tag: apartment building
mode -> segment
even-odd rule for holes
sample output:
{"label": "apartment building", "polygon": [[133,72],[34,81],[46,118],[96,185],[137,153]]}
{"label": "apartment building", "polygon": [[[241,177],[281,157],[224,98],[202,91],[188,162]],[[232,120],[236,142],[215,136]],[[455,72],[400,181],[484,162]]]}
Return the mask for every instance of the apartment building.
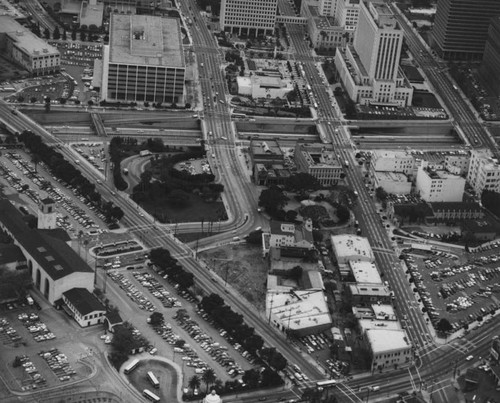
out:
{"label": "apartment building", "polygon": [[220,25],[223,30],[240,35],[252,36],[253,37],[264,35],[273,35],[276,22],[277,8],[277,0],[222,0],[220,15]]}

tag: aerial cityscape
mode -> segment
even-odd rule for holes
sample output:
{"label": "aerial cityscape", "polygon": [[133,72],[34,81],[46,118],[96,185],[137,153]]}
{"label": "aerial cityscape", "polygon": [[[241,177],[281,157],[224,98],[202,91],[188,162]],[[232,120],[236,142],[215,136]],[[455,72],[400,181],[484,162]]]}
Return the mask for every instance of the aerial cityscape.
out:
{"label": "aerial cityscape", "polygon": [[225,403],[279,402],[298,403],[430,402],[439,403],[500,403],[500,243],[500,0],[0,0],[0,403],[182,402]]}

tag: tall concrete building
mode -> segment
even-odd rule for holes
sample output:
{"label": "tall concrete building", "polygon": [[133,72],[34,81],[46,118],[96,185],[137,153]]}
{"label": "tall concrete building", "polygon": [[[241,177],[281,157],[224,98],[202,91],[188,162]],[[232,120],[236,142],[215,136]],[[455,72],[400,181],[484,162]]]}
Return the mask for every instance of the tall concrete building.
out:
{"label": "tall concrete building", "polygon": [[500,0],[439,0],[437,4],[437,8],[432,36],[434,41],[433,46],[441,57],[448,60],[468,60],[481,59],[484,49],[491,18],[496,16],[500,16]]}
{"label": "tall concrete building", "polygon": [[180,27],[178,19],[142,15],[112,14],[110,22],[110,45],[104,46],[101,95],[104,100],[114,102],[119,101],[138,102],[183,103],[184,91],[185,68]]}
{"label": "tall concrete building", "polygon": [[254,37],[264,35],[273,35],[276,22],[277,8],[277,0],[222,0],[220,15],[220,25],[223,30],[242,35],[246,35]]}
{"label": "tall concrete building", "polygon": [[349,33],[356,31],[359,19],[360,0],[337,0],[334,18],[337,25],[342,26]]}
{"label": "tall concrete building", "polygon": [[385,2],[378,0],[368,1],[361,1],[358,25],[353,44],[336,52],[335,63],[341,79],[350,97],[354,101],[365,105],[370,104],[406,106],[411,104],[413,88],[408,81],[399,67],[399,62],[403,40],[403,32],[392,12]]}
{"label": "tall concrete building", "polygon": [[493,91],[498,95],[500,94],[500,17],[496,17],[492,19],[489,29],[483,56],[483,59],[481,68],[481,72],[484,78],[488,83]]}

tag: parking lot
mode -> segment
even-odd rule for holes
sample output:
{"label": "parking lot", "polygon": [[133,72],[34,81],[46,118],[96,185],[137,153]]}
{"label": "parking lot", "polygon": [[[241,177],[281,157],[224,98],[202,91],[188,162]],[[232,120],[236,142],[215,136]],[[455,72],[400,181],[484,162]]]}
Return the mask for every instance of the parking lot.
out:
{"label": "parking lot", "polygon": [[482,322],[484,317],[490,314],[499,307],[498,298],[500,294],[500,269],[495,263],[500,257],[500,242],[495,247],[473,255],[466,259],[451,253],[437,250],[429,251],[410,249],[404,250],[408,278],[414,285],[414,291],[419,294],[419,299],[434,325],[438,323],[441,318],[446,318],[450,323],[455,331],[465,327],[478,320]]}
{"label": "parking lot", "polygon": [[[71,147],[81,156],[82,160],[85,160],[100,172],[104,174],[107,157],[106,150],[103,143],[95,142],[84,142],[80,143],[72,143]],[[83,162],[80,160],[75,160],[79,163]],[[99,179],[97,183],[102,183]]]}

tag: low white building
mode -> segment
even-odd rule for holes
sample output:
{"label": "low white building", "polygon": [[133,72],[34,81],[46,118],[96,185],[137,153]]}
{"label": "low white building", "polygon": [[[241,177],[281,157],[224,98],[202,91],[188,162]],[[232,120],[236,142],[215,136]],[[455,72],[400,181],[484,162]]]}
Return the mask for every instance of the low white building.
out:
{"label": "low white building", "polygon": [[374,188],[382,187],[387,193],[392,194],[410,194],[411,192],[412,184],[408,177],[404,173],[394,172],[389,172],[377,171],[373,173],[372,177],[374,184]]}
{"label": "low white building", "polygon": [[332,325],[332,320],[330,315],[326,298],[322,290],[294,290],[286,292],[268,292],[266,298],[266,315],[272,324],[285,333],[289,332],[297,337],[301,337],[307,335],[316,333],[330,329]]}
{"label": "low white building", "polygon": [[420,166],[417,173],[416,182],[416,189],[419,193],[421,198],[427,202],[458,202],[462,201],[465,187],[466,180],[462,176],[451,173],[445,170],[438,170],[428,166]]}
{"label": "low white building", "polygon": [[277,99],[275,98],[285,99],[288,93],[294,90],[293,83],[289,80],[279,78],[281,77],[253,75],[249,77],[237,77],[238,90],[238,94],[246,96],[250,96],[253,98],[266,98]]}
{"label": "low white building", "polygon": [[382,280],[376,266],[373,262],[365,261],[350,261],[349,264],[356,283],[361,284],[365,283],[378,284],[382,284]]}
{"label": "low white building", "polygon": [[104,306],[94,295],[84,288],[74,288],[63,293],[63,300],[66,305],[67,311],[81,327],[86,327],[104,323],[106,311]]}
{"label": "low white building", "polygon": [[302,224],[297,224],[275,221],[271,221],[270,226],[269,246],[275,248],[290,247],[310,249],[314,247],[313,238],[312,234],[313,230],[312,220],[308,219]]}
{"label": "low white building", "polygon": [[412,359],[412,346],[405,331],[401,329],[369,329],[365,331],[365,340],[371,354],[372,360],[372,371],[384,369],[395,369],[404,364],[408,364]]}
{"label": "low white building", "polygon": [[349,234],[342,235],[331,235],[331,243],[333,251],[339,264],[343,264],[352,261],[357,261],[374,262],[374,256],[371,247],[367,238],[362,237]]}

